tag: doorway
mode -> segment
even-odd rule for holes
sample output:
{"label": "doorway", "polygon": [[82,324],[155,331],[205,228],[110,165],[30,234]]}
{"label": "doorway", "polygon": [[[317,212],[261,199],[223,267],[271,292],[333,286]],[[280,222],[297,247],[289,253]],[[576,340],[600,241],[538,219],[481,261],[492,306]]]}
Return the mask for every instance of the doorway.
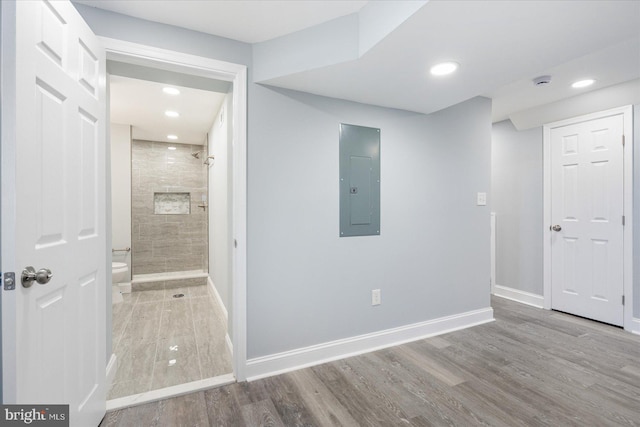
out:
{"label": "doorway", "polygon": [[544,308],[555,309],[620,326],[631,327],[631,304],[625,304],[625,299],[632,298],[631,222],[632,190],[632,169],[631,142],[627,145],[625,139],[631,139],[631,107],[624,107],[550,124],[544,127],[544,215],[545,219],[544,270]]}
{"label": "doorway", "polygon": [[[211,282],[210,278],[206,277],[208,289],[213,289],[214,297],[219,301],[225,299],[225,307],[217,314],[228,317],[229,332],[226,336],[223,345],[233,349],[231,364],[235,373],[191,382],[185,385],[174,386],[136,396],[135,403],[155,400],[179,393],[200,389],[244,379],[244,367],[246,359],[245,340],[245,307],[243,303],[245,293],[246,261],[245,247],[246,233],[246,67],[242,66],[105,38],[104,42],[108,60],[126,65],[147,67],[156,70],[154,74],[175,73],[195,79],[213,80],[233,86],[233,90],[228,96],[228,103],[221,106],[219,113],[213,126],[222,128],[222,122],[232,136],[232,142],[228,146],[229,150],[228,155],[232,160],[232,165],[223,172],[229,175],[232,198],[228,197],[228,215],[234,227],[227,232],[228,259],[224,260],[230,285],[226,292],[218,290]],[[210,136],[203,141],[202,148],[189,153],[196,160],[217,166],[222,166],[223,159],[219,151],[213,149],[214,142]],[[114,409],[132,404],[126,398],[108,402],[107,409]],[[206,210],[212,200],[209,195],[196,201]],[[209,272],[213,268],[209,262]],[[221,164],[214,164],[219,159]]]}
{"label": "doorway", "polygon": [[[108,64],[111,123],[112,219],[112,261],[127,265],[132,280],[118,283],[120,274],[114,274],[112,300],[112,346],[118,368],[108,394],[110,400],[230,374],[232,373],[230,350],[228,346],[226,308],[228,300],[223,301],[220,294],[228,296],[230,288],[230,259],[231,243],[227,237],[230,233],[226,204],[219,201],[233,197],[226,175],[230,158],[226,155],[232,133],[227,131],[226,110],[231,98],[231,84],[214,80],[191,82],[186,77],[159,73],[130,67],[125,70],[112,62]],[[131,73],[137,77],[154,76],[156,81],[128,77]]]}

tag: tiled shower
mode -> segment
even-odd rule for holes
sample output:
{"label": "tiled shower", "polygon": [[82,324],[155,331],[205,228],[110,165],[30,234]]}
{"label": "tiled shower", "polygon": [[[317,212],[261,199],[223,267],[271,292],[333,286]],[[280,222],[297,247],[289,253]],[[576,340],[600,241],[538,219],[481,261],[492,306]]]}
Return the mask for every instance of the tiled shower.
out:
{"label": "tiled shower", "polygon": [[132,140],[132,190],[131,194],[132,212],[132,252],[131,256],[133,281],[168,273],[179,275],[183,273],[208,272],[207,189],[207,166],[204,161],[207,152],[205,145],[172,144],[163,142]]}

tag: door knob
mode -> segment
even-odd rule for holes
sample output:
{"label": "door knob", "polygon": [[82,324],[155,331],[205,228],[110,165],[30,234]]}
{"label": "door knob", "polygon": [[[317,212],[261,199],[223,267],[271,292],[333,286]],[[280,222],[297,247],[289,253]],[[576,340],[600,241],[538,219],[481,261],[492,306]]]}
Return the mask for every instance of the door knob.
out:
{"label": "door knob", "polygon": [[552,228],[552,230],[558,232],[562,230],[562,227],[559,225],[554,225]]}
{"label": "door knob", "polygon": [[21,282],[23,287],[27,288],[31,287],[34,281],[42,285],[47,284],[53,276],[52,272],[46,268],[42,268],[36,272],[32,266],[28,266],[22,271],[21,278]]}

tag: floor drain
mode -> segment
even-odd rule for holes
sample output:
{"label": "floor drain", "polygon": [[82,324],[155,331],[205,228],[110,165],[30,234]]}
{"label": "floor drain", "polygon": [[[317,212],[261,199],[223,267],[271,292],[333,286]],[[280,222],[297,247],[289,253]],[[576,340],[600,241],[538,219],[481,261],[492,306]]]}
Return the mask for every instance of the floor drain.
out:
{"label": "floor drain", "polygon": [[184,297],[184,294],[180,293],[179,294],[175,294],[174,293],[173,298],[180,298]]}

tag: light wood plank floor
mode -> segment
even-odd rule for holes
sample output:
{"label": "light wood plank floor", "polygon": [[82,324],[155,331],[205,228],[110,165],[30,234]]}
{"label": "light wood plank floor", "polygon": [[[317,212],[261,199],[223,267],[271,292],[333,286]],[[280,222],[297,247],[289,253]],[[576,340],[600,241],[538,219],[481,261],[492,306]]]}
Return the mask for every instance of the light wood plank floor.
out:
{"label": "light wood plank floor", "polygon": [[557,312],[540,310],[499,298],[493,298],[496,322],[416,342],[249,383],[241,383],[108,413],[101,426],[468,426],[640,426],[640,337],[610,326]]}

